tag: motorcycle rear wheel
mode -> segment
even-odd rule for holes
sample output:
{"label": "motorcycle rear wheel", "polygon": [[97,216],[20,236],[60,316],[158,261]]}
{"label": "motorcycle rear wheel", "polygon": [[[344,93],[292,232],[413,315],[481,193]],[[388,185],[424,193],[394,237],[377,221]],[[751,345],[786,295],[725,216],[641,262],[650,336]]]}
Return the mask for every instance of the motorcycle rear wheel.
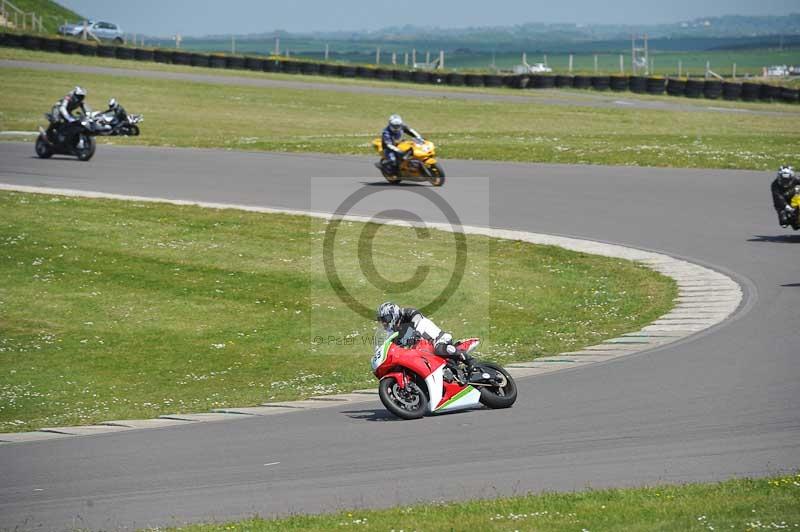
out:
{"label": "motorcycle rear wheel", "polygon": [[53,151],[51,147],[46,140],[39,136],[36,141],[35,150],[38,157],[45,159],[52,157]]}
{"label": "motorcycle rear wheel", "polygon": [[84,148],[75,148],[77,158],[81,161],[86,161],[90,160],[93,156],[95,152],[96,148],[96,141],[94,137],[87,135],[81,135],[80,138],[83,138],[84,144]]}
{"label": "motorcycle rear wheel", "polygon": [[508,408],[512,406],[517,398],[517,389],[516,384],[512,376],[503,368],[500,365],[488,362],[480,362],[476,367],[490,369],[501,373],[506,381],[502,387],[498,386],[494,387],[486,386],[481,386],[480,391],[481,395],[480,402],[489,408],[496,409]]}
{"label": "motorcycle rear wheel", "polygon": [[442,186],[445,182],[445,174],[442,167],[439,163],[435,163],[428,169],[432,175],[429,180],[432,185],[438,187]]}
{"label": "motorcycle rear wheel", "polygon": [[138,126],[134,124],[130,126],[130,130],[129,135],[134,136],[139,136],[140,134],[140,130]]}
{"label": "motorcycle rear wheel", "polygon": [[393,414],[400,418],[408,420],[421,418],[425,415],[428,405],[428,401],[426,396],[422,389],[414,381],[410,382],[406,385],[405,389],[401,389],[395,379],[391,378],[385,378],[380,381],[379,388],[379,396],[384,406]]}

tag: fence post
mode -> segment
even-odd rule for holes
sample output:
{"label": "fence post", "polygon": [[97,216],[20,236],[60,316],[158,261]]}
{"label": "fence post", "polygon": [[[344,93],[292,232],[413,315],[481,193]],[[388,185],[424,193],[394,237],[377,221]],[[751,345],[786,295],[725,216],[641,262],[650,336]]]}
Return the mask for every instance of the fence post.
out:
{"label": "fence post", "polygon": [[594,73],[596,74],[598,71],[598,57],[596,53],[594,56]]}
{"label": "fence post", "polygon": [[416,60],[416,48],[412,49],[412,67],[415,67],[417,61]]}
{"label": "fence post", "polygon": [[678,63],[678,77],[682,77],[682,60],[679,60]]}
{"label": "fence post", "polygon": [[573,69],[573,54],[569,54],[569,65],[568,69],[569,73],[572,73]]}
{"label": "fence post", "polygon": [[396,51],[394,52],[392,52],[392,65],[396,65],[397,63],[397,55]]}
{"label": "fence post", "polygon": [[379,47],[378,46],[376,50],[375,63],[376,65],[380,65],[381,55],[381,48]]}
{"label": "fence post", "polygon": [[439,62],[438,69],[441,70],[445,68],[445,59],[444,50],[440,50],[439,57]]}
{"label": "fence post", "polygon": [[326,43],[325,48],[324,60],[327,61],[329,60],[329,45],[330,44]]}
{"label": "fence post", "polygon": [[408,52],[404,52],[404,65],[407,66],[408,66],[409,59]]}
{"label": "fence post", "polygon": [[732,72],[732,76],[735,81],[736,78],[736,63],[733,63]]}
{"label": "fence post", "polygon": [[620,74],[624,74],[624,55],[620,53],[619,58]]}

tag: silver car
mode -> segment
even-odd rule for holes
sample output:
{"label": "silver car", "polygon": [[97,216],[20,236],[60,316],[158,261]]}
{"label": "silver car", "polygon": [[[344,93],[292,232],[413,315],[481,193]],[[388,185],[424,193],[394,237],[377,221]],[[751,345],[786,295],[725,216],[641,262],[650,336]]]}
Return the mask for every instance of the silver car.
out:
{"label": "silver car", "polygon": [[[88,31],[99,39],[110,41],[120,44],[124,42],[124,34],[121,28],[117,25],[113,23],[101,21],[90,21],[86,21],[86,27]],[[80,36],[84,29],[84,22],[74,24],[68,24],[59,26],[58,33],[67,36]]]}

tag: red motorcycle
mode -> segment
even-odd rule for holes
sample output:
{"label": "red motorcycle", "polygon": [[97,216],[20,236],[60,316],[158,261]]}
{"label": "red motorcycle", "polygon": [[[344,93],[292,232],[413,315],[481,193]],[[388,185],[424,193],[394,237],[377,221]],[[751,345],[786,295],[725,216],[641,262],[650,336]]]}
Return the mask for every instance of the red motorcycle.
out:
{"label": "red motorcycle", "polygon": [[[494,409],[511,407],[517,399],[517,387],[511,375],[499,365],[491,362],[477,361],[470,366],[448,366],[446,359],[435,354],[433,344],[421,338],[412,348],[405,348],[393,342],[399,333],[389,334],[380,329],[375,336],[375,349],[371,367],[379,382],[379,397],[386,408],[395,415],[403,419],[418,419],[429,413],[438,413],[475,407],[481,405]],[[479,344],[477,337],[456,342],[456,347],[469,353],[473,352]]]}

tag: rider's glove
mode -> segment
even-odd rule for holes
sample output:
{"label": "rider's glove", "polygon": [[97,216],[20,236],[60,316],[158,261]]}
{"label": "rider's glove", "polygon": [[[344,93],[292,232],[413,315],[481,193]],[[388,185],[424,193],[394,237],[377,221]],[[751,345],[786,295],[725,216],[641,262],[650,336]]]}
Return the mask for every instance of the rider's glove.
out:
{"label": "rider's glove", "polygon": [[793,213],[795,210],[792,206],[788,205],[786,205],[784,209],[785,211],[789,213]]}

